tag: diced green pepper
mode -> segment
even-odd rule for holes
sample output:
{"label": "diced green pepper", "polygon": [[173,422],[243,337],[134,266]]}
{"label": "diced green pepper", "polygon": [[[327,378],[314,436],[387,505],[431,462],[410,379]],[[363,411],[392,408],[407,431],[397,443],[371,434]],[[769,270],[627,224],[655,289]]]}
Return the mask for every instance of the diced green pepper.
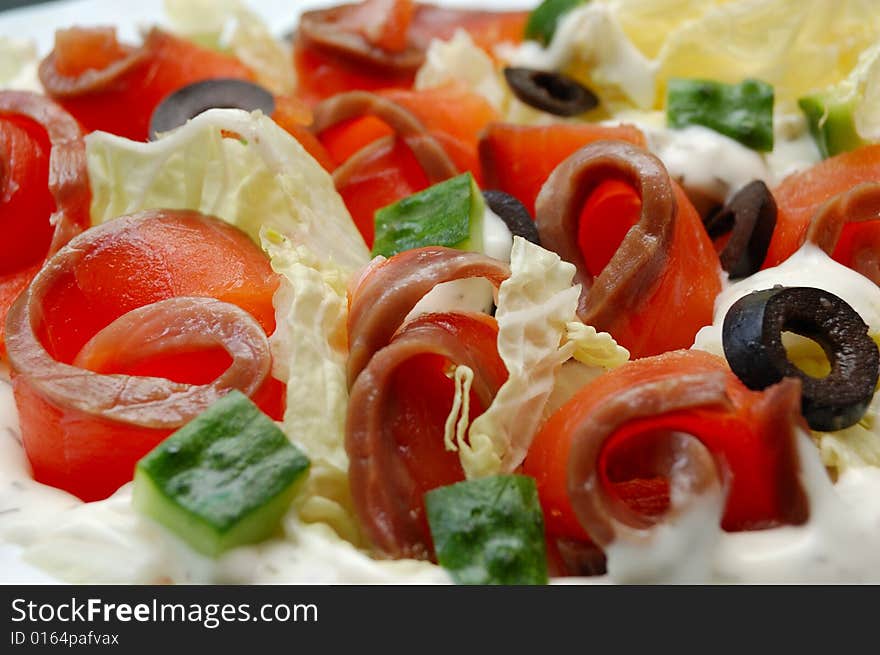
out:
{"label": "diced green pepper", "polygon": [[588,0],[545,0],[529,14],[525,29],[525,38],[537,41],[545,45],[550,43],[562,17],[576,7],[585,4]]}
{"label": "diced green pepper", "polygon": [[273,421],[239,391],[232,391],[186,425],[171,435],[138,462],[134,479],[134,504],[137,509],[165,526],[198,551],[209,556],[216,556],[232,547],[264,540],[276,531],[297,490],[297,484],[309,467],[309,459],[295,447]]}
{"label": "diced green pepper", "polygon": [[854,112],[859,99],[852,93],[846,98],[842,98],[832,92],[823,92],[800,98],[798,104],[806,116],[811,134],[817,145],[821,155],[825,158],[856,149],[866,143],[859,135],[855,127]]}
{"label": "diced green pepper", "polygon": [[451,247],[466,250],[482,250],[482,225],[485,206],[482,194],[471,174],[464,173],[375,211],[375,238],[372,254],[389,257],[409,249],[432,245]]}
{"label": "diced green pepper", "polygon": [[502,475],[467,481],[435,489],[425,494],[425,505],[438,561],[458,584],[496,584],[509,585],[546,584],[548,580],[546,548],[543,517],[534,478],[518,475]]}
{"label": "diced green pepper", "polygon": [[667,92],[667,122],[670,127],[680,128],[692,125],[702,125],[727,136],[756,151],[772,151],[774,142],[773,119],[774,90],[772,86],[759,80],[747,79],[739,84],[725,84],[718,81],[674,78],[669,80]]}

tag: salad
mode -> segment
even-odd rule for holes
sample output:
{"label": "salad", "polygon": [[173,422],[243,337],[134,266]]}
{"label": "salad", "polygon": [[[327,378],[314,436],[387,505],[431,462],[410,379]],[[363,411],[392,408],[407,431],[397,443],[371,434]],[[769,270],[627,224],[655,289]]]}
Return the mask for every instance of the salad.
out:
{"label": "salad", "polygon": [[499,0],[480,8],[399,0],[307,3],[281,28],[238,0],[164,0],[165,18],[131,38],[110,25],[65,24],[45,50],[9,35],[0,37],[0,401],[0,557],[10,572],[24,561],[40,579],[90,583],[856,583],[880,581],[880,15],[866,3],[781,0]]}

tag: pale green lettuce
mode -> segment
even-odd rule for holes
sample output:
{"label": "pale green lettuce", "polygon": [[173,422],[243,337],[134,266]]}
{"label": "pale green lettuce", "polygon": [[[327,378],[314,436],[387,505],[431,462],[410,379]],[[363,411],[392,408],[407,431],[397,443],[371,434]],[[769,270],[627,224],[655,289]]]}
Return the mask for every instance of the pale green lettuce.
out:
{"label": "pale green lettuce", "polygon": [[0,89],[12,89],[42,92],[42,87],[38,79],[37,70],[39,62],[36,45],[33,41],[4,36],[0,36]]}
{"label": "pale green lettuce", "polygon": [[321,522],[332,526],[339,536],[355,544],[362,540],[352,507],[348,481],[348,460],[344,447],[348,392],[346,373],[348,350],[346,326],[348,309],[345,271],[271,229],[264,229],[261,234],[263,247],[269,256],[273,268],[283,279],[274,299],[278,329],[270,338],[275,376],[290,383],[286,386],[286,407],[282,426],[285,432],[309,457],[312,463],[306,487],[297,502],[300,519],[309,522]]}
{"label": "pale green lettuce", "polygon": [[[543,419],[545,407],[554,389],[559,367],[577,353],[584,363],[577,364],[592,370],[603,370],[617,365],[628,358],[628,353],[621,350],[610,336],[587,328],[581,329],[576,316],[580,287],[572,284],[575,268],[557,255],[516,236],[511,254],[511,276],[500,285],[496,315],[498,326],[498,352],[508,371],[508,379],[499,390],[489,408],[472,422],[465,442],[462,426],[467,409],[462,403],[454,404],[452,413],[462,416],[447,421],[447,447],[451,439],[452,428],[456,430],[455,440],[462,464],[468,478],[512,472],[522,463],[529,446]],[[456,376],[456,394],[466,394],[468,376]]]}
{"label": "pale green lettuce", "polygon": [[[152,208],[191,209],[216,216],[242,229],[259,243],[261,228],[266,227],[290,238],[293,243],[303,246],[350,274],[369,262],[369,253],[329,175],[293,137],[262,113],[230,109],[210,109],[154,142],[142,143],[101,132],[92,133],[86,139],[88,168],[93,193],[91,211],[93,223],[102,223],[118,216]],[[239,138],[224,138],[224,134],[236,134]]]}
{"label": "pale green lettuce", "polygon": [[469,90],[484,97],[493,107],[502,112],[510,94],[489,54],[477,46],[466,30],[458,29],[450,40],[446,41],[435,39],[431,41],[427,50],[424,63],[417,72],[414,85],[417,90],[443,86],[451,83],[462,84]]}

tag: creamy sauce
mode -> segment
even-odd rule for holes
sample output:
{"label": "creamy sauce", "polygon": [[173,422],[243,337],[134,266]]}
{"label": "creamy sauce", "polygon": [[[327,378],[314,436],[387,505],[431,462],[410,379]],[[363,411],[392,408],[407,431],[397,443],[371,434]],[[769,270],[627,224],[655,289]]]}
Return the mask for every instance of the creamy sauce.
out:
{"label": "creamy sauce", "polygon": [[[491,283],[483,278],[469,278],[444,283],[437,286],[422,298],[407,316],[406,321],[422,313],[458,311],[476,313],[490,313],[493,307],[495,290]],[[483,253],[505,262],[509,262],[513,240],[513,236],[502,219],[486,205],[482,226]]]}
{"label": "creamy sauce", "polygon": [[825,289],[846,301],[870,327],[872,333],[880,332],[880,288],[863,276],[833,260],[819,248],[807,243],[779,266],[763,270],[724,289],[716,299],[713,324],[702,328],[696,335],[694,347],[723,356],[721,334],[724,318],[732,305],[740,298],[753,291],[771,288],[775,285],[792,286],[805,286]]}
{"label": "creamy sauce", "polygon": [[801,468],[801,482],[810,500],[810,518],[805,525],[727,534],[719,528],[722,506],[711,496],[698,503],[675,524],[662,526],[653,539],[635,543],[613,543],[608,550],[608,578],[613,582],[716,583],[880,583],[880,468],[851,469],[833,486],[811,441],[802,435],[798,443]]}
{"label": "creamy sauce", "polygon": [[618,21],[608,6],[594,3],[588,3],[562,16],[551,43],[545,48],[533,41],[525,41],[512,51],[502,50],[502,55],[514,65],[546,70],[567,70],[577,77],[579,71],[588,71],[591,80],[600,92],[610,96],[606,100],[624,100],[638,107],[647,108],[654,103],[657,63],[645,57],[626,36]]}

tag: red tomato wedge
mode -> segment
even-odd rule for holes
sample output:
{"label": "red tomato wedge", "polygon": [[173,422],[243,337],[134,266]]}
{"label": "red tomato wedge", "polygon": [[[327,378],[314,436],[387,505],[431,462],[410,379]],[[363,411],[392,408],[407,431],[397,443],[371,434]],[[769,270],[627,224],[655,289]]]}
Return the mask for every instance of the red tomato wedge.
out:
{"label": "red tomato wedge", "polygon": [[169,93],[194,82],[215,78],[254,79],[251,71],[235,57],[212,51],[158,29],[153,29],[146,35],[143,45],[137,48],[116,43],[115,31],[104,29],[73,28],[57,32],[55,50],[40,64],[40,79],[47,93],[73,115],[87,131],[102,130],[136,140],[147,140],[152,111]]}
{"label": "red tomato wedge", "polygon": [[492,123],[485,131],[479,143],[479,154],[486,188],[502,190],[518,198],[534,216],[536,198],[541,188],[554,169],[571,154],[588,144],[601,140],[622,140],[644,147],[646,143],[643,133],[635,127],[627,125],[613,126],[604,126],[588,124],[557,124],[550,126],[528,126],[498,123]]}
{"label": "red tomato wedge", "polygon": [[356,90],[373,91],[390,88],[410,88],[431,39],[450,39],[457,29],[465,29],[477,45],[491,54],[494,46],[502,42],[518,43],[522,40],[528,12],[520,11],[498,12],[447,8],[404,0],[368,0],[305,13],[294,41],[294,61],[299,81],[299,91],[307,101],[313,103],[345,91]]}
{"label": "red tomato wedge", "polygon": [[795,440],[801,427],[799,385],[790,381],[761,392],[749,391],[727,367],[723,359],[700,351],[677,351],[625,364],[585,386],[549,419],[531,445],[522,471],[536,478],[549,535],[565,539],[608,541],[598,525],[592,533],[579,518],[571,498],[572,476],[580,463],[573,461],[575,439],[593,440],[598,480],[606,495],[639,514],[649,526],[669,507],[666,472],[657,471],[660,437],[673,431],[694,436],[708,449],[722,478],[726,477],[729,485],[722,526],[726,531],[757,529],[787,523],[799,523],[806,519],[806,500],[799,483]]}
{"label": "red tomato wedge", "polygon": [[[880,145],[870,145],[826,159],[806,170],[788,176],[772,192],[778,208],[777,222],[764,264],[764,268],[779,265],[804,243],[811,220],[824,203],[862,183],[880,181]],[[832,254],[832,258],[847,266],[852,266],[853,243],[857,240],[872,243],[880,242],[880,220],[867,223],[845,225],[838,246]]]}
{"label": "red tomato wedge", "polygon": [[52,257],[10,311],[7,339],[24,446],[37,480],[66,490],[87,501],[106,497],[131,478],[135,462],[170,433],[232,387],[247,393],[271,417],[281,419],[284,386],[270,376],[271,361],[266,338],[275,328],[272,297],[279,283],[264,254],[243,232],[219,220],[189,211],[153,211],[120,218],[86,231]]}
{"label": "red tomato wedge", "polygon": [[4,336],[6,314],[11,304],[38,271],[46,256],[88,225],[90,192],[88,183],[82,134],[75,120],[54,102],[42,96],[24,92],[0,91],[0,229],[4,235],[0,245],[0,356],[5,355]]}
{"label": "red tomato wedge", "polygon": [[465,476],[457,452],[447,451],[444,445],[445,424],[453,404],[454,383],[450,376],[453,366],[465,364],[475,372],[475,381],[469,396],[471,421],[484,411],[507,376],[507,371],[497,352],[497,325],[492,317],[481,315],[448,313],[423,315],[404,325],[385,348],[375,354],[352,387],[347,426],[346,448],[351,460],[350,477],[355,504],[362,523],[377,548],[389,554],[405,554],[412,557],[433,558],[433,547],[424,507],[424,493],[434,488],[463,480]]}

